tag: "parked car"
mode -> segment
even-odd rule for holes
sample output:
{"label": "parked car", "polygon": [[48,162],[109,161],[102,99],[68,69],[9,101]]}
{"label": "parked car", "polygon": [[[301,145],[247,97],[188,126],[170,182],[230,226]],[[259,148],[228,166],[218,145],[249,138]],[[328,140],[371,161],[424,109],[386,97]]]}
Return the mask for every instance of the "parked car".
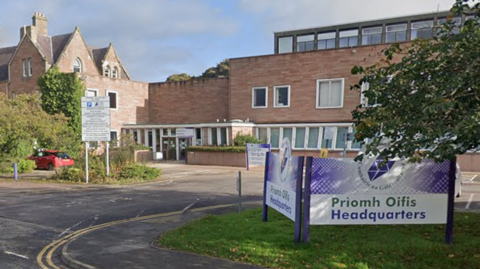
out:
{"label": "parked car", "polygon": [[66,153],[62,151],[54,150],[40,150],[33,155],[27,158],[35,161],[37,168],[41,169],[45,169],[52,170],[65,166],[73,166],[75,163],[73,159]]}

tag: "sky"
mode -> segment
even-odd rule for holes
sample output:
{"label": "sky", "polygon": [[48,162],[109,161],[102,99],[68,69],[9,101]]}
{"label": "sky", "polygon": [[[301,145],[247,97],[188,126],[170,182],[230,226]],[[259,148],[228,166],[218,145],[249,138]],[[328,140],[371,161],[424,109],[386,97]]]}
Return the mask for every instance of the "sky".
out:
{"label": "sky", "polygon": [[426,13],[448,10],[453,4],[455,0],[345,0],[341,1],[329,0],[133,0],[83,0],[79,1],[61,0],[0,0],[0,47],[18,45],[20,27],[33,24],[31,18],[35,12],[44,13],[48,20],[48,35],[57,35],[73,32],[77,25],[89,46],[106,47],[112,43],[131,78],[136,81],[153,82],[164,81],[171,74],[184,73],[197,76],[209,67],[214,66],[224,59],[272,54],[274,47],[274,32],[297,29],[316,27]]}

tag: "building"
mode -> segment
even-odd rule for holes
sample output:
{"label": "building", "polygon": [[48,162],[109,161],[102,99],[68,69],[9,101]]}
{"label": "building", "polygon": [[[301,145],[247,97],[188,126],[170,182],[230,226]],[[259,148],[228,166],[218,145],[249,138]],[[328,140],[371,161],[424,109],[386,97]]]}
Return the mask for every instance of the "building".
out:
{"label": "building", "polygon": [[[87,86],[87,95],[110,95],[115,100],[112,104],[112,132],[132,135],[136,141],[152,148],[153,152],[162,152],[166,159],[184,159],[186,145],[230,145],[237,133],[252,134],[272,145],[272,149],[278,149],[281,138],[290,137],[295,155],[317,156],[321,148],[328,148],[331,156],[356,156],[361,145],[346,140],[346,133],[354,133],[351,111],[364,101],[360,91],[350,90],[350,85],[356,84],[360,78],[351,74],[351,68],[356,65],[369,66],[379,61],[381,50],[396,42],[409,42],[416,38],[430,38],[437,34],[436,27],[446,21],[447,11],[435,14],[425,14],[380,20],[306,29],[278,32],[274,34],[274,54],[230,59],[230,76],[226,78],[172,82],[145,83],[131,81],[112,45],[107,48],[97,49],[87,46],[77,28],[71,34],[48,37],[46,29],[46,18],[41,14],[35,13],[32,26],[21,29],[21,40],[18,46],[0,49],[0,87],[11,95],[36,88],[29,76],[29,66],[33,67],[32,78],[43,72],[54,65],[60,66],[62,72],[78,72]],[[473,171],[480,159],[480,155],[468,153],[458,158],[463,169]],[[459,17],[452,20],[459,26],[472,17]],[[33,64],[29,65],[30,58]]]}

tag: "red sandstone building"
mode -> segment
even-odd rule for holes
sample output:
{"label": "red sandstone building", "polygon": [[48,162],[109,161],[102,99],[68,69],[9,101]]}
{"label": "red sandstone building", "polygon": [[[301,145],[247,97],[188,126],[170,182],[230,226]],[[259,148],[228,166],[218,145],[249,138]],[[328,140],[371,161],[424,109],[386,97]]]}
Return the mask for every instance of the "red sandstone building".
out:
{"label": "red sandstone building", "polygon": [[[57,36],[47,36],[47,18],[37,12],[33,17],[33,25],[21,29],[21,39],[17,47],[0,48],[0,89],[12,97],[16,94],[37,91],[36,79],[53,65],[57,65],[62,72],[77,72],[84,81],[87,89],[86,95],[110,96],[113,100],[112,104],[112,138],[121,134],[132,134],[135,140],[152,148],[154,152],[162,152],[167,159],[184,159],[186,145],[229,145],[238,133],[252,134],[272,145],[273,149],[277,148],[282,138],[290,137],[295,154],[318,155],[319,148],[329,148],[332,156],[338,156],[346,149],[348,156],[355,156],[358,152],[360,144],[345,140],[345,134],[354,132],[352,124],[351,111],[362,102],[361,92],[350,90],[350,86],[358,82],[359,78],[351,75],[351,68],[355,65],[367,66],[380,61],[380,51],[391,43],[408,42],[416,38],[430,38],[436,34],[435,26],[444,23],[447,13],[429,14],[275,33],[274,54],[270,55],[230,59],[230,74],[228,78],[174,82],[145,83],[132,81],[111,44],[108,48],[95,48],[88,46],[77,28],[71,33]],[[477,155],[466,154],[458,158],[463,170],[474,170]],[[452,18],[459,25],[470,17]],[[187,130],[193,134],[184,135]]]}

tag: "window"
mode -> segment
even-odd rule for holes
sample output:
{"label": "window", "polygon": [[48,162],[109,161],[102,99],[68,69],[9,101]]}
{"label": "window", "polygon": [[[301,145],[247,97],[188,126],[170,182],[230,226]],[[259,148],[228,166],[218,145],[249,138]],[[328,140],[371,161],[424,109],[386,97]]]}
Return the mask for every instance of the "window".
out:
{"label": "window", "polygon": [[217,128],[210,128],[210,144],[215,146],[218,145],[217,138]]}
{"label": "window", "polygon": [[382,27],[380,26],[376,27],[362,28],[362,45],[367,45],[380,44],[382,41]]}
{"label": "window", "polygon": [[28,65],[28,76],[30,76],[30,78],[33,74],[33,66],[32,59],[28,59],[27,61]]}
{"label": "window", "polygon": [[94,97],[98,96],[98,90],[94,89],[87,89],[85,92],[85,96],[88,97]]}
{"label": "window", "polygon": [[200,128],[195,128],[195,140],[196,146],[201,146],[202,144],[202,129]]}
{"label": "window", "polygon": [[369,83],[367,82],[363,82],[361,86],[361,103],[362,107],[369,107],[374,105],[374,103],[371,99],[370,102],[368,98],[364,96],[364,92],[368,90],[369,88]]}
{"label": "window", "polygon": [[220,127],[220,144],[221,146],[228,145],[227,134],[227,129],[226,127],[222,127],[221,129]]}
{"label": "window", "polygon": [[432,38],[433,34],[433,20],[427,20],[423,21],[411,22],[411,38],[409,39],[413,40],[417,38],[420,39],[425,39]]}
{"label": "window", "polygon": [[304,148],[305,146],[305,140],[306,128],[304,127],[297,127],[295,130],[295,140],[294,147],[297,148]]}
{"label": "window", "polygon": [[73,67],[73,72],[76,73],[81,73],[82,71],[82,64],[79,58],[77,58],[74,60]]}
{"label": "window", "polygon": [[267,100],[268,98],[267,93],[268,88],[266,87],[259,87],[257,88],[253,88],[252,91],[252,108],[266,108],[267,106]]}
{"label": "window", "polygon": [[314,149],[318,148],[318,142],[319,128],[317,127],[311,127],[309,128],[308,137],[308,141],[307,148],[311,148],[309,149],[316,148]]}
{"label": "window", "polygon": [[289,101],[290,99],[290,86],[275,86],[274,89],[274,107],[289,107],[290,105]]}
{"label": "window", "polygon": [[361,145],[360,141],[356,141],[355,139],[356,129],[354,128],[352,128],[352,136],[351,149],[360,149]]}
{"label": "window", "polygon": [[[458,34],[460,31],[461,22],[461,18],[459,17],[453,17],[452,19],[451,17],[451,22],[452,22],[454,26],[453,25],[452,31],[454,34]],[[447,22],[447,18],[441,18],[443,19],[438,19],[438,24],[439,28],[437,30],[437,34],[439,34],[441,30],[441,27]]]}
{"label": "window", "polygon": [[297,36],[297,52],[310,51],[314,50],[314,35],[312,34],[308,35]]}
{"label": "window", "polygon": [[110,67],[111,66],[107,65],[104,70],[104,76],[109,77],[110,77]]}
{"label": "window", "polygon": [[325,80],[321,79],[317,80],[317,94],[316,101],[317,99],[316,108],[338,108],[343,107],[343,97],[344,79],[342,78],[340,79],[335,79]]}
{"label": "window", "polygon": [[170,135],[172,136],[176,136],[176,128],[172,128],[171,130],[170,128]]}
{"label": "window", "polygon": [[163,136],[168,136],[169,131],[170,130],[165,128],[161,130],[163,131],[162,132]]}
{"label": "window", "polygon": [[331,49],[336,47],[335,42],[336,36],[336,32],[329,32],[327,33],[321,33],[317,35],[318,43],[318,50],[329,49]]}
{"label": "window", "polygon": [[280,132],[280,128],[271,128],[270,135],[270,143],[272,148],[278,148],[279,146],[279,140]]}
{"label": "window", "polygon": [[114,78],[118,78],[118,68],[116,67],[114,67],[112,73],[112,77]]}
{"label": "window", "polygon": [[343,30],[339,32],[339,46],[340,48],[347,47],[353,47],[358,45],[358,29],[353,29],[355,30]]}
{"label": "window", "polygon": [[112,91],[107,91],[107,96],[111,97],[110,98],[110,108],[113,109],[117,109],[118,102],[117,97],[117,93]]}
{"label": "window", "polygon": [[407,24],[405,23],[401,24],[390,25],[386,26],[386,41],[384,42],[389,43],[406,41],[406,38]]}
{"label": "window", "polygon": [[257,138],[261,141],[263,142],[261,143],[266,143],[268,141],[267,137],[268,135],[267,128],[258,128],[258,133]]}
{"label": "window", "polygon": [[23,77],[27,77],[27,71],[28,73],[27,66],[27,61],[28,60],[24,59],[22,61],[22,68],[23,72],[22,70]]}
{"label": "window", "polygon": [[283,140],[283,139],[288,138],[291,143],[293,142],[292,139],[293,128],[281,128],[283,129],[283,133],[282,142]]}
{"label": "window", "polygon": [[118,132],[115,130],[110,132],[110,137],[111,145],[113,146],[117,146],[118,142]]}
{"label": "window", "polygon": [[153,133],[152,131],[148,131],[147,140],[147,146],[149,147],[153,147]]}
{"label": "window", "polygon": [[278,53],[289,53],[293,52],[293,37],[291,36],[287,37],[282,37],[278,38]]}
{"label": "window", "polygon": [[335,127],[323,127],[322,130],[322,139],[321,148],[325,148],[332,149],[334,135],[335,131]]}
{"label": "window", "polygon": [[337,127],[336,144],[335,148],[339,149],[343,149],[346,148],[347,144],[346,145],[348,131],[348,127]]}

